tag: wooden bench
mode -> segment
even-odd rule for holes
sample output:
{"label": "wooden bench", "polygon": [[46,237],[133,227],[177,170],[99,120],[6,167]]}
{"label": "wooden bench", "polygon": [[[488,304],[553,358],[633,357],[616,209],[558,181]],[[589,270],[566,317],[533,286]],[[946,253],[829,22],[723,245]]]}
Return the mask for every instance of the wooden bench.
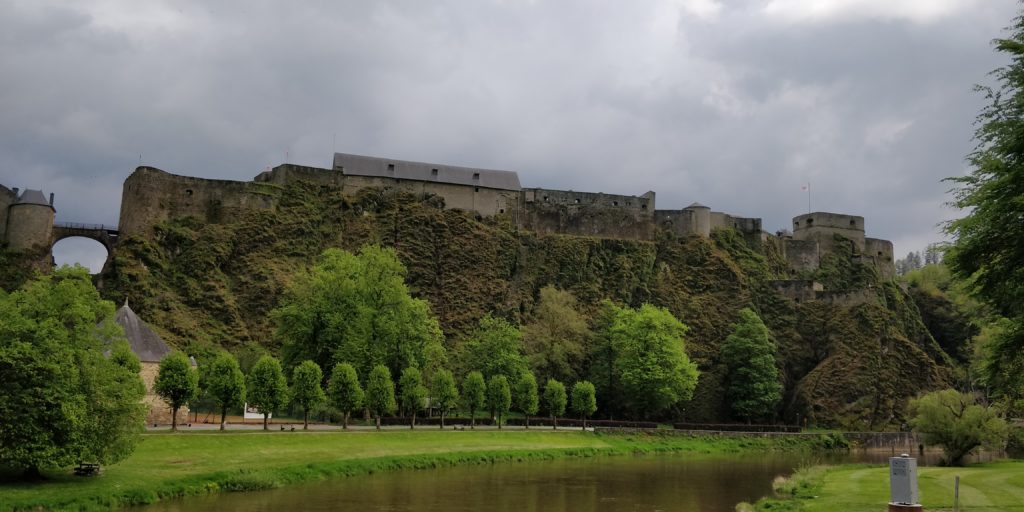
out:
{"label": "wooden bench", "polygon": [[86,463],[82,462],[74,470],[74,474],[77,476],[95,476],[99,474],[100,470],[100,464],[96,463]]}

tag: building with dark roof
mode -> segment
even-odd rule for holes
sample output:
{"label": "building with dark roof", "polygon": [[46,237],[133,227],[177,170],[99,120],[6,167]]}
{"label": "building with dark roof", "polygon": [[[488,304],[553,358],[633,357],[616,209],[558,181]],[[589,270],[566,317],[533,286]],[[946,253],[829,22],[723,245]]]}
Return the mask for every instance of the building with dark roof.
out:
{"label": "building with dark roof", "polygon": [[[115,320],[124,330],[125,336],[132,351],[140,359],[141,367],[140,375],[146,385],[146,394],[144,401],[150,409],[145,422],[150,425],[171,423],[171,406],[154,392],[154,385],[159,369],[160,361],[173,350],[146,324],[135,313],[126,303],[116,311]],[[187,406],[178,410],[178,423],[182,424],[187,422],[189,412]]]}

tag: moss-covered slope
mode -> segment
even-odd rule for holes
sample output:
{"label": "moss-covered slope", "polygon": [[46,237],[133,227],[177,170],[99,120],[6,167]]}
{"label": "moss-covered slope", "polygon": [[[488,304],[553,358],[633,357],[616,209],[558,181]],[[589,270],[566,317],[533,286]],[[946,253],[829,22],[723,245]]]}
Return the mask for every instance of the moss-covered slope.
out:
{"label": "moss-covered slope", "polygon": [[334,188],[295,182],[275,192],[280,198],[277,210],[243,212],[227,223],[209,225],[190,217],[154,226],[151,236],[122,240],[102,281],[106,296],[119,301],[127,296],[134,309],[173,344],[198,353],[215,346],[279,348],[268,314],[296,271],[309,265],[325,247],[354,250],[369,242],[394,247],[409,270],[409,284],[415,295],[429,300],[450,340],[456,338],[488,311],[517,321],[530,311],[541,287],[550,283],[573,292],[585,308],[593,308],[604,298],[635,306],[647,302],[666,307],[691,328],[686,349],[703,372],[694,400],[678,413],[690,421],[724,420],[728,414],[722,391],[723,368],[717,362],[718,349],[739,309],[752,305],[775,335],[786,382],[785,420],[798,421],[808,417],[815,424],[876,427],[900,423],[905,399],[920,390],[942,386],[950,379],[950,362],[925,329],[915,306],[899,288],[879,282],[873,272],[841,255],[815,275],[833,286],[858,286],[857,294],[836,294],[828,300],[798,304],[777,295],[767,283],[788,275],[774,240],[752,246],[734,231],[718,231],[711,239],[660,237],[653,241],[629,241],[567,236],[540,236],[515,230],[510,224],[444,208],[437,198],[423,198],[368,189],[353,197],[344,197]]}

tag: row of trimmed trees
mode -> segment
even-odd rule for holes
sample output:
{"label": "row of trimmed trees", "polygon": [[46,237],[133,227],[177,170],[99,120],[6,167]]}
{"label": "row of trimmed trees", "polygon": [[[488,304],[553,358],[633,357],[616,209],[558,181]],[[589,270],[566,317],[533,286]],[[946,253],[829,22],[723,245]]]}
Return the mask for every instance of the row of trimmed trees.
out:
{"label": "row of trimmed trees", "polygon": [[[343,414],[343,428],[347,428],[352,413],[365,410],[375,416],[377,429],[381,427],[381,417],[400,410],[410,418],[410,429],[415,427],[417,413],[428,406],[440,414],[440,427],[444,428],[445,417],[462,404],[470,414],[472,429],[478,411],[489,411],[500,429],[502,420],[513,407],[525,416],[529,428],[529,417],[539,412],[540,402],[536,380],[532,373],[524,373],[512,386],[504,375],[494,375],[485,381],[483,374],[477,371],[470,372],[463,381],[461,394],[452,372],[440,368],[426,385],[420,370],[414,367],[404,368],[399,379],[397,392],[390,370],[384,365],[375,366],[367,377],[364,390],[353,365],[339,362],[333,368],[325,390],[322,384],[324,377],[319,365],[309,360],[301,362],[292,372],[291,387],[287,382],[278,359],[268,356],[262,357],[245,378],[235,357],[224,351],[196,372],[185,354],[175,352],[162,360],[154,388],[155,392],[167,401],[172,410],[172,431],[177,429],[177,412],[184,405],[195,400],[201,392],[219,407],[221,418],[220,429],[225,430],[227,410],[247,403],[264,414],[264,429],[268,428],[269,415],[282,409],[289,401],[303,410],[303,428],[308,429],[309,411],[326,402]],[[570,403],[564,384],[551,378],[544,387],[544,403],[557,429],[557,417],[565,413],[567,404],[584,421],[597,410],[595,388],[590,382],[580,381],[573,385]]]}

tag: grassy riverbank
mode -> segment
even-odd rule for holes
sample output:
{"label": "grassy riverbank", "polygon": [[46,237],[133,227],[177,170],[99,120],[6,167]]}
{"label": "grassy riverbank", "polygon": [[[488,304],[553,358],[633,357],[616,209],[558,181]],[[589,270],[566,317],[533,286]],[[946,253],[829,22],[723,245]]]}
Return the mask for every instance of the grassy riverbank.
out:
{"label": "grassy riverbank", "polygon": [[[803,468],[786,482],[775,482],[780,494],[792,495],[793,499],[767,499],[759,501],[755,510],[818,512],[873,512],[884,509],[889,497],[888,466],[849,465],[847,466]],[[925,510],[953,510],[955,476],[960,475],[960,510],[1024,511],[1024,461],[999,461],[960,468],[938,467],[920,468],[918,477],[920,499]]]}
{"label": "grassy riverbank", "polygon": [[69,471],[48,474],[48,481],[37,483],[0,482],[0,511],[29,509],[90,510],[149,503],[163,499],[216,492],[266,489],[333,477],[402,469],[421,469],[466,464],[488,464],[497,462],[641,453],[680,452],[696,454],[740,453],[744,451],[817,448],[816,439],[706,438],[641,434],[598,434],[576,431],[420,431],[350,432],[255,432],[147,434],[134,454],[122,463],[105,468],[101,476],[89,478],[73,477]]}

